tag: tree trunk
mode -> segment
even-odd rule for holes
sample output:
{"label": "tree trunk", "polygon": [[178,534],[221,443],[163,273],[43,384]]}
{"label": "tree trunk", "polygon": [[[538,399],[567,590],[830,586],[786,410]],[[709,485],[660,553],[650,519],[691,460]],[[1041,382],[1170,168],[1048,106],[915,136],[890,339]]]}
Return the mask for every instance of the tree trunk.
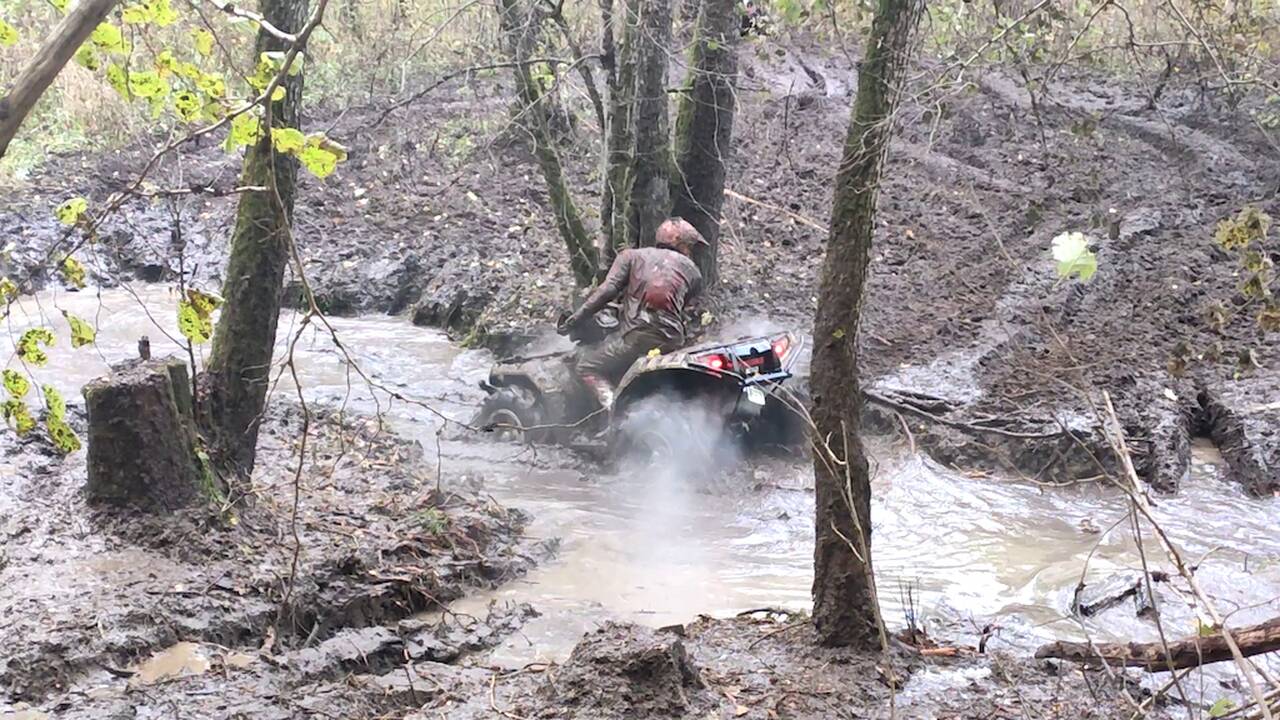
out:
{"label": "tree trunk", "polygon": [[715,285],[718,275],[717,259],[721,209],[723,204],[726,164],[730,152],[735,109],[735,88],[737,68],[736,47],[739,36],[738,0],[706,0],[702,4],[690,64],[693,69],[679,104],[674,136],[675,172],[671,182],[672,214],[688,220],[710,243],[709,247],[700,249],[695,257],[707,287]]}
{"label": "tree trunk", "polygon": [[[622,101],[617,44],[615,40],[614,0],[598,0],[601,19],[601,37],[600,41],[601,65],[605,75],[608,98],[606,125],[602,131],[605,137],[600,213],[601,221],[601,239],[598,247],[599,263],[597,274],[601,280],[608,271],[616,254],[616,244],[615,219],[621,215],[615,209],[621,194],[616,185],[625,175],[625,145],[626,127],[625,105]],[[615,174],[615,168],[621,169],[621,174]]]}
{"label": "tree trunk", "polygon": [[0,157],[4,156],[9,144],[16,135],[24,119],[61,70],[119,0],[81,0],[64,17],[36,53],[13,81],[7,94],[0,98]]}
{"label": "tree trunk", "polygon": [[[1039,659],[1050,658],[1063,659],[1084,663],[1093,667],[1110,666],[1138,667],[1153,672],[1173,671],[1233,660],[1234,656],[1225,638],[1219,631],[1206,637],[1194,636],[1168,642],[1167,648],[1162,642],[1142,643],[1095,643],[1055,642],[1039,647],[1034,656]],[[1280,651],[1280,618],[1274,618],[1263,623],[1247,627],[1234,629],[1230,632],[1244,658],[1264,653]]]}
{"label": "tree trunk", "polygon": [[500,25],[507,40],[508,51],[515,63],[513,67],[517,92],[525,119],[523,124],[531,135],[537,160],[547,186],[548,198],[557,228],[566,246],[575,280],[579,287],[589,286],[595,278],[598,259],[596,249],[583,224],[566,182],[563,169],[547,121],[547,105],[527,62],[531,57],[538,19],[535,13],[521,6],[521,0],[499,0]]}
{"label": "tree trunk", "polygon": [[670,206],[670,197],[668,183],[670,156],[667,87],[668,54],[671,47],[671,0],[637,0],[638,12],[635,29],[628,37],[630,59],[634,62],[634,92],[632,96],[630,125],[632,130],[630,165],[626,181],[627,197],[627,243],[634,247],[653,245],[656,228],[667,216]]}
{"label": "tree trunk", "polygon": [[814,623],[822,643],[871,649],[879,645],[878,610],[871,563],[870,490],[868,464],[860,439],[859,421],[862,402],[856,357],[858,332],[872,242],[881,170],[891,132],[891,117],[904,78],[911,38],[923,11],[923,0],[880,0],[858,77],[858,92],[836,184],[829,241],[823,269],[815,323],[812,367],[813,418],[817,437],[826,443],[815,446],[816,522],[814,597]]}
{"label": "tree trunk", "polygon": [[[241,192],[223,291],[225,302],[214,336],[205,382],[208,396],[201,408],[220,469],[248,476],[253,469],[260,417],[264,411],[281,302],[283,280],[288,263],[297,170],[297,162],[290,156],[274,153],[269,132],[246,151],[240,185],[267,187],[266,192]],[[263,126],[300,128],[303,72],[282,79],[285,99],[270,104],[271,118]],[[298,33],[306,22],[309,0],[260,0],[260,11],[268,22],[287,33]],[[287,51],[290,44],[261,29],[257,36],[255,56],[263,52]]]}
{"label": "tree trunk", "polygon": [[221,486],[198,455],[187,365],[181,360],[170,358],[140,363],[90,383],[83,388],[88,415],[87,494],[91,502],[167,513],[189,505],[202,498],[213,499],[221,494]]}

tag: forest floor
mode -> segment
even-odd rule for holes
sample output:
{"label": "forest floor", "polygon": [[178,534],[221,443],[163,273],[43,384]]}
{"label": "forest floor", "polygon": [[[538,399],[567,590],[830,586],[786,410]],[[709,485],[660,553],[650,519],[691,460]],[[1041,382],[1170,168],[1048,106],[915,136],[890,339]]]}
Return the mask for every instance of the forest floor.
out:
{"label": "forest floor", "polygon": [[[417,717],[831,717],[838,706],[856,717],[887,717],[891,686],[902,717],[1128,717],[1133,708],[1120,689],[1074,670],[1000,655],[925,656],[903,647],[884,658],[816,648],[801,619],[764,615],[705,621],[665,633],[612,624],[589,636],[566,664],[499,672],[467,659],[519,626],[529,607],[496,607],[487,619],[423,615],[438,603],[519,575],[548,550],[522,538],[523,518],[456,480],[437,492],[434,470],[418,449],[354,421],[345,433],[327,418],[307,469],[296,526],[306,549],[292,584],[295,412],[280,409],[264,435],[257,502],[219,515],[154,520],[106,517],[88,510],[79,491],[83,462],[60,463],[38,442],[0,433],[0,465],[14,481],[0,497],[0,587],[20,589],[0,599],[0,684],[8,698],[57,717],[369,717],[420,708]],[[1280,218],[1280,165],[1243,116],[1215,109],[1190,88],[1170,86],[1151,110],[1144,86],[1063,71],[1036,103],[1004,72],[986,69],[936,104],[907,103],[886,179],[862,343],[878,418],[895,428],[904,416],[918,441],[948,465],[1011,468],[1042,480],[1093,474],[1072,453],[1077,431],[1095,421],[1079,386],[1110,390],[1140,451],[1144,478],[1160,489],[1174,489],[1185,473],[1192,434],[1217,434],[1239,481],[1261,495],[1280,489],[1280,409],[1263,404],[1280,395],[1280,342],[1259,338],[1243,316],[1214,333],[1203,318],[1208,304],[1237,296],[1235,268],[1212,244],[1213,226],[1250,202]],[[347,108],[319,107],[309,120],[351,148],[350,159],[328,180],[302,179],[295,229],[311,282],[327,312],[401,312],[502,352],[541,335],[573,297],[565,254],[543,203],[544,187],[526,143],[510,125],[507,77],[473,77],[388,114],[389,98]],[[854,88],[852,57],[800,40],[762,40],[746,48],[723,237],[722,282],[712,300],[721,329],[811,325],[832,186]],[[98,283],[172,279],[180,268],[208,290],[220,287],[234,203],[238,159],[209,141],[153,176],[157,187],[213,188],[180,198],[176,226],[170,205],[137,198],[105,226],[85,261]],[[12,245],[0,269],[34,286],[50,278],[46,258],[61,234],[51,209],[70,196],[87,196],[91,209],[129,181],[149,153],[143,146],[115,153],[62,156],[8,191],[0,215]],[[1058,282],[1049,253],[1051,237],[1072,229],[1094,235],[1101,269],[1089,284]],[[565,147],[573,185],[589,218],[598,202],[595,129],[584,119]],[[1254,347],[1262,366],[1238,383],[1234,363],[1200,363],[1178,377],[1167,366],[1179,341],[1201,350],[1221,341],[1225,358]]]}

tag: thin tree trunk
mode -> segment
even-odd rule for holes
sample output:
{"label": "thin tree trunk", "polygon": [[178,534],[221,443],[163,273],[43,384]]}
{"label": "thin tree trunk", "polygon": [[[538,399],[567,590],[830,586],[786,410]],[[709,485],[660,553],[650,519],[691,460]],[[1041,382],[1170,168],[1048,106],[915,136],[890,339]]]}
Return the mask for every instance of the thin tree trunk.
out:
{"label": "thin tree trunk", "polygon": [[609,123],[606,151],[602,208],[603,243],[601,247],[599,273],[602,278],[608,271],[618,250],[625,247],[627,241],[626,220],[627,196],[626,189],[631,148],[633,143],[631,132],[631,105],[634,94],[635,72],[634,41],[640,0],[626,0],[622,3],[621,32],[621,45],[614,44],[614,0],[600,0],[604,33],[602,37],[602,52],[608,64],[606,68],[609,79]]}
{"label": "thin tree trunk", "polygon": [[533,42],[536,37],[537,15],[520,6],[521,0],[499,0],[500,25],[507,39],[508,50],[515,62],[513,66],[517,92],[525,118],[524,125],[532,136],[536,156],[547,186],[549,200],[557,228],[566,246],[576,283],[581,287],[589,286],[595,279],[598,259],[596,249],[587,232],[569,190],[558,154],[548,126],[545,99],[526,62],[531,56]]}
{"label": "thin tree trunk", "polygon": [[[283,280],[287,266],[298,162],[285,154],[274,153],[269,133],[246,151],[240,185],[266,187],[266,191],[240,194],[223,292],[225,303],[214,336],[206,377],[207,399],[202,409],[221,470],[247,475],[253,470],[260,417],[264,410],[281,301]],[[260,12],[268,22],[287,33],[299,33],[307,18],[309,0],[259,0]],[[303,80],[303,72],[281,79],[287,94],[283,100],[270,104],[271,118],[263,126],[299,128]],[[257,36],[255,54],[288,50],[289,43],[262,29]]]}
{"label": "thin tree trunk", "polygon": [[814,452],[816,495],[814,625],[824,645],[851,645],[870,650],[879,646],[878,611],[871,563],[870,484],[868,463],[861,442],[859,421],[862,401],[857,365],[857,340],[872,242],[881,172],[892,128],[892,116],[906,69],[911,38],[923,11],[924,0],[879,0],[864,59],[858,75],[858,91],[836,184],[829,241],[823,269],[815,323],[812,368],[813,419],[820,442]]}
{"label": "thin tree trunk", "polygon": [[[1094,667],[1109,666],[1139,667],[1151,672],[1163,672],[1198,667],[1208,664],[1234,660],[1234,655],[1224,636],[1219,632],[1206,637],[1194,636],[1168,642],[1134,643],[1099,643],[1055,642],[1039,647],[1034,656],[1039,659],[1050,658],[1071,660]],[[1280,618],[1274,618],[1263,623],[1243,628],[1232,628],[1231,632],[1244,658],[1264,653],[1280,651]]]}
{"label": "thin tree trunk", "polygon": [[601,239],[598,248],[600,261],[597,276],[602,279],[611,265],[615,255],[614,234],[614,216],[615,196],[613,171],[614,122],[619,116],[619,81],[617,47],[615,40],[614,0],[598,0],[601,20],[601,35],[600,39],[601,65],[604,72],[608,97],[606,123],[602,130],[604,138],[604,155],[602,159],[602,186],[600,210],[601,224]]}
{"label": "thin tree trunk", "polygon": [[670,155],[667,88],[668,55],[671,45],[671,0],[637,0],[638,14],[634,31],[628,38],[628,51],[634,64],[635,89],[632,97],[630,125],[632,130],[631,158],[626,181],[627,197],[627,243],[635,247],[653,245],[656,229],[666,216],[670,207],[669,181]]}
{"label": "thin tree trunk", "polygon": [[550,17],[557,27],[570,51],[573,60],[584,83],[585,89],[592,104],[600,131],[603,136],[607,131],[607,124],[604,102],[589,64],[584,61],[584,54],[581,46],[577,41],[563,13],[563,5],[554,5],[549,12]]}
{"label": "thin tree trunk", "polygon": [[119,0],[81,0],[64,17],[11,84],[9,91],[0,100],[0,157],[3,157],[25,118],[65,65]]}
{"label": "thin tree trunk", "polygon": [[730,152],[735,109],[735,87],[737,70],[736,45],[739,38],[739,21],[736,0],[706,0],[702,3],[690,64],[693,69],[678,107],[674,137],[675,173],[671,181],[672,214],[688,220],[710,243],[709,247],[701,249],[695,257],[707,286],[714,285],[718,278],[718,244],[727,160]]}

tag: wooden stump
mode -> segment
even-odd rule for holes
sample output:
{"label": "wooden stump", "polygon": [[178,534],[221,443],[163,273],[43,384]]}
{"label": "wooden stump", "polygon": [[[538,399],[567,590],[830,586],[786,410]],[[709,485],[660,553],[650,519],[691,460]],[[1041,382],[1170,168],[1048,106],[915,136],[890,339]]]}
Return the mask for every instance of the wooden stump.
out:
{"label": "wooden stump", "polygon": [[172,511],[218,493],[218,485],[196,452],[197,442],[192,411],[192,398],[187,368],[184,362],[174,357],[136,363],[92,382],[83,389],[88,415],[88,497],[91,502],[161,512]]}

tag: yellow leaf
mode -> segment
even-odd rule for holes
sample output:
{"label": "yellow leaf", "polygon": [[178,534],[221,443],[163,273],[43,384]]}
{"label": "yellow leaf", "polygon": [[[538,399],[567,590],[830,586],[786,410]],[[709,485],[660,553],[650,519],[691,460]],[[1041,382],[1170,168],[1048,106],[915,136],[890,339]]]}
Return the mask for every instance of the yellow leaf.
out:
{"label": "yellow leaf", "polygon": [[101,68],[101,62],[97,52],[91,44],[85,44],[78,49],[74,57],[75,62],[83,67],[93,72]]}
{"label": "yellow leaf", "polygon": [[127,7],[122,11],[121,18],[125,24],[144,24],[154,20],[154,14],[147,6],[134,4]]}
{"label": "yellow leaf", "polygon": [[212,33],[202,28],[195,28],[191,32],[193,43],[197,52],[201,55],[207,57],[212,54],[215,39]]}
{"label": "yellow leaf", "polygon": [[96,339],[96,332],[93,327],[84,320],[64,310],[62,311],[70,326],[72,347],[79,348],[94,343]]}
{"label": "yellow leaf", "polygon": [[271,132],[273,144],[275,148],[278,152],[289,154],[294,153],[303,148],[306,142],[305,136],[296,128],[272,128]]}
{"label": "yellow leaf", "polygon": [[55,211],[56,218],[64,225],[75,225],[81,218],[87,210],[87,200],[82,197],[74,197],[61,204]]}
{"label": "yellow leaf", "polygon": [[77,259],[69,255],[62,260],[59,266],[59,270],[65,280],[74,287],[84,289],[86,275],[85,268]]}
{"label": "yellow leaf", "polygon": [[128,46],[119,28],[110,23],[104,22],[97,26],[90,38],[91,42],[100,49],[110,53],[128,54]]}
{"label": "yellow leaf", "polygon": [[652,358],[659,357],[661,354],[661,350],[658,348],[653,348],[647,353],[647,357]]}
{"label": "yellow leaf", "polygon": [[0,47],[10,47],[16,44],[20,38],[16,28],[0,17]]}

